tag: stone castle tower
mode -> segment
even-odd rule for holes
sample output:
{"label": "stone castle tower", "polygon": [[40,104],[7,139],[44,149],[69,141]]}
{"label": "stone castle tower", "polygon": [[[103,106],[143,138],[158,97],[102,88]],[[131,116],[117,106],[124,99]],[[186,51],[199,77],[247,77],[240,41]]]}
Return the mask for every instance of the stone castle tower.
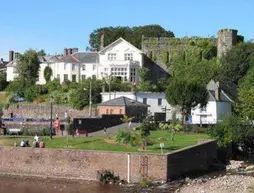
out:
{"label": "stone castle tower", "polygon": [[238,30],[232,29],[221,29],[220,31],[219,29],[217,36],[218,34],[217,43],[217,54],[218,58],[220,58],[235,45],[237,44],[238,34],[237,36]]}

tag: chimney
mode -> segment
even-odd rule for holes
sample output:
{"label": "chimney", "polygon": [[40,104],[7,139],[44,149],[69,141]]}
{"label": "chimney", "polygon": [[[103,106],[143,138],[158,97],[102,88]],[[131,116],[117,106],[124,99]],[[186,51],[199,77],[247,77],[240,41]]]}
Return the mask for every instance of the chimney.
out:
{"label": "chimney", "polygon": [[68,49],[66,48],[64,48],[64,56],[67,56],[68,54]]}
{"label": "chimney", "polygon": [[19,53],[17,51],[15,54],[15,60],[18,59],[19,55]]}
{"label": "chimney", "polygon": [[101,51],[104,47],[104,32],[102,32],[100,38],[100,49]]}
{"label": "chimney", "polygon": [[14,51],[10,50],[12,51],[9,51],[9,62],[13,61],[14,59]]}
{"label": "chimney", "polygon": [[72,54],[77,53],[78,53],[79,49],[77,48],[72,48]]}
{"label": "chimney", "polygon": [[2,57],[0,60],[0,63],[3,63],[4,61]]}
{"label": "chimney", "polygon": [[220,94],[221,90],[219,84],[219,82],[216,83],[215,93],[215,97],[216,101],[220,101]]}
{"label": "chimney", "polygon": [[68,51],[68,55],[71,55],[72,53],[72,48],[69,48]]}

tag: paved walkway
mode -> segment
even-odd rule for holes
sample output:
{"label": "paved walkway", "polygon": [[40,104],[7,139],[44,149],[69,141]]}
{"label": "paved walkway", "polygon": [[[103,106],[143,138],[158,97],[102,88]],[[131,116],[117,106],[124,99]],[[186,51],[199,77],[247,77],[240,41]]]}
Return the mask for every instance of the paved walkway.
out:
{"label": "paved walkway", "polygon": [[[140,126],[140,123],[132,123],[130,127],[129,128],[129,123],[124,123],[113,127],[107,128],[107,134],[115,134],[118,130],[122,129],[123,130],[129,130]],[[104,135],[104,130],[101,130],[96,132],[90,133],[89,132],[89,136],[97,136]]]}

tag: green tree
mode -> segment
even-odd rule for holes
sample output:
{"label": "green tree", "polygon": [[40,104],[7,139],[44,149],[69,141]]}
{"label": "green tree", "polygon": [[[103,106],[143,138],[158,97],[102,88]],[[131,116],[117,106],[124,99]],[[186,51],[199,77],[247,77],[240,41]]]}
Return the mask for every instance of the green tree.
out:
{"label": "green tree", "polygon": [[70,92],[69,100],[72,107],[72,108],[76,109],[81,110],[86,106],[89,104],[89,96],[88,91],[81,88],[77,88],[79,89],[72,89]]}
{"label": "green tree", "polygon": [[51,67],[47,66],[44,70],[44,77],[47,83],[48,82],[49,82],[52,75],[52,71]]}
{"label": "green tree", "polygon": [[153,125],[152,121],[153,121],[151,116],[147,116],[143,121],[140,126],[139,129],[140,127],[140,132],[143,143],[143,150],[147,150],[146,149],[148,138],[150,135],[150,130],[153,130]]}
{"label": "green tree", "polygon": [[125,39],[138,48],[141,48],[141,44],[142,36],[143,35],[146,37],[174,37],[174,36],[173,32],[169,31],[166,30],[159,25],[147,25],[143,26],[140,26],[131,28],[126,26],[111,27],[107,27],[99,28],[93,31],[90,35],[90,39],[89,41],[90,45],[90,49],[95,50],[99,50],[100,46],[100,37],[103,32],[105,36],[104,42],[104,46],[108,45],[116,40],[121,37]]}
{"label": "green tree", "polygon": [[17,60],[17,67],[18,75],[19,73],[18,79],[20,83],[23,88],[28,87],[32,85],[35,85],[36,81],[36,80],[38,77],[38,72],[40,67],[40,63],[39,61],[37,52],[34,50],[31,49],[27,51],[22,55],[19,55],[18,59]]}
{"label": "green tree", "polygon": [[46,56],[46,52],[42,49],[41,50],[37,52],[38,56]]}
{"label": "green tree", "polygon": [[153,83],[152,79],[152,75],[150,69],[145,67],[143,67],[139,70],[140,82],[138,86],[138,89],[142,91],[157,91],[158,89],[157,85]]}
{"label": "green tree", "polygon": [[238,81],[245,76],[250,67],[254,66],[254,44],[252,43],[240,43],[232,48],[229,52],[220,59],[221,69],[221,74],[222,78],[224,78],[228,80],[231,80],[233,83],[238,84]]}
{"label": "green tree", "polygon": [[207,104],[208,94],[205,84],[202,84],[197,81],[191,81],[187,79],[177,77],[173,77],[169,79],[169,83],[166,92],[166,98],[169,104],[179,106],[181,107],[181,112],[183,116],[183,122],[185,121],[186,117],[186,116],[189,112],[190,114],[191,108],[196,107],[199,103],[201,108],[202,107],[203,107]]}
{"label": "green tree", "polygon": [[48,82],[47,81],[46,87],[50,93],[54,91],[58,91],[62,89],[61,88],[60,80],[56,79],[53,80]]}
{"label": "green tree", "polygon": [[237,105],[237,109],[240,114],[245,118],[252,120],[254,120],[254,80],[254,68],[253,68],[251,69],[250,69],[245,78],[240,82],[239,89]]}
{"label": "green tree", "polygon": [[0,72],[0,91],[2,91],[7,87],[8,83],[6,80],[6,73],[4,72]]}

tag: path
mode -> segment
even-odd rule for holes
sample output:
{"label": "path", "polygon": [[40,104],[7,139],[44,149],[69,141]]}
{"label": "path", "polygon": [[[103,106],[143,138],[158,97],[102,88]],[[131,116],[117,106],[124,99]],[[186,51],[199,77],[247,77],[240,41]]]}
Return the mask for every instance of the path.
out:
{"label": "path", "polygon": [[[107,134],[114,134],[119,130],[121,129],[126,130],[132,129],[140,126],[140,123],[132,123],[130,127],[129,128],[129,123],[124,123],[122,124],[108,128],[107,129]],[[101,130],[96,132],[90,133],[89,132],[89,136],[97,136],[104,135],[104,130]]]}

